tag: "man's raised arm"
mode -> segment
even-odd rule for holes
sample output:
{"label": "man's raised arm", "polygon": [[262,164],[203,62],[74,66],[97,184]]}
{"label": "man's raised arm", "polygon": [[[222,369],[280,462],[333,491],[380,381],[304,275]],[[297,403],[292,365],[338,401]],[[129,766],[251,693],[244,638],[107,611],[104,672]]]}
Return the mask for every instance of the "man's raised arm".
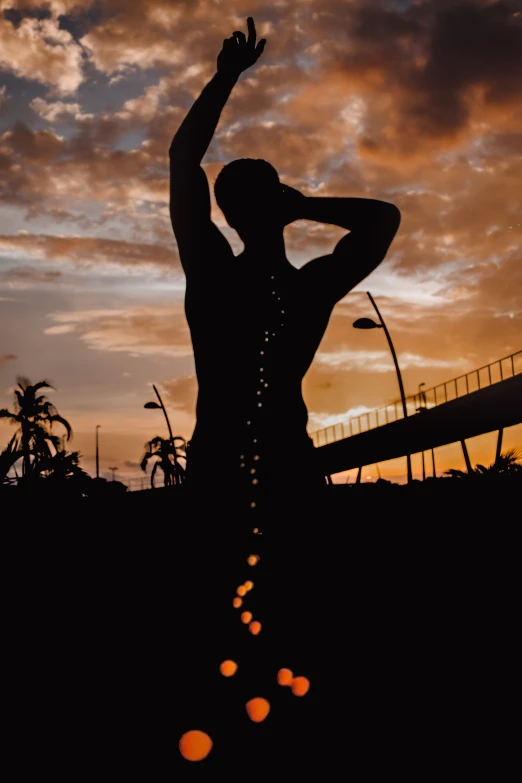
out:
{"label": "man's raised arm", "polygon": [[199,166],[207,150],[215,131],[222,111],[240,74],[218,71],[204,88],[202,92],[191,108],[175,135],[169,150],[169,155],[171,168]]}
{"label": "man's raised arm", "polygon": [[248,40],[243,32],[235,31],[231,37],[223,40],[223,47],[217,59],[217,72],[204,89],[191,108],[175,135],[169,151],[171,167],[199,166],[213,137],[222,111],[241,72],[255,63],[263,51],[266,42],[264,38],[256,45],[256,33],[253,19],[249,17],[247,21],[248,27]]}
{"label": "man's raised arm", "polygon": [[255,45],[256,34],[253,19],[248,18],[248,41],[242,32],[236,30],[231,38],[225,39],[222,50],[217,59],[217,72],[191,108],[175,135],[169,151],[170,163],[170,215],[178,246],[181,262],[187,275],[197,275],[202,270],[203,258],[220,256],[233,257],[232,249],[225,237],[211,219],[211,204],[208,180],[200,164],[206,152],[216,128],[222,110],[241,72],[257,61],[264,48],[264,40]]}

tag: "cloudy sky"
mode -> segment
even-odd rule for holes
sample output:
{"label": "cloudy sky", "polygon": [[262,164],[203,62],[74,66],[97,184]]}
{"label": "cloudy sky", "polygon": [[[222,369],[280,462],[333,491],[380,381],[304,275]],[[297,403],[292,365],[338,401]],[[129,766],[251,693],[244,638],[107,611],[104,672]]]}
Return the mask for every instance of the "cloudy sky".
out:
{"label": "cloudy sky", "polygon": [[[394,338],[409,394],[423,382],[430,386],[522,349],[522,0],[247,0],[0,0],[0,407],[9,406],[16,375],[50,379],[57,390],[50,396],[76,432],[72,447],[82,452],[86,469],[94,468],[94,426],[100,423],[102,470],[118,465],[123,477],[137,476],[144,441],[166,431],[160,412],[143,409],[155,383],[163,390],[176,433],[189,437],[193,428],[196,387],[190,342],[183,311],[184,282],[168,214],[168,149],[172,137],[195,98],[214,74],[223,39],[253,16],[267,47],[258,64],[240,76],[203,164],[211,185],[223,164],[237,157],[264,157],[276,167],[282,180],[310,195],[372,197],[394,202],[402,210],[402,225],[385,262],[338,306],[304,386],[311,431],[397,399],[397,382],[381,331],[354,331],[353,319],[372,315],[365,290],[373,292]],[[332,249],[345,231],[301,220],[286,229],[287,256],[297,266]],[[493,435],[470,441],[471,461],[493,461]],[[440,469],[462,466],[459,449],[449,446],[436,451]],[[244,247],[213,201],[213,216],[239,254]],[[405,470],[401,460],[380,465],[383,475],[401,479]],[[521,426],[506,432],[505,446],[522,445]],[[8,440],[9,427],[0,428],[0,446]]]}

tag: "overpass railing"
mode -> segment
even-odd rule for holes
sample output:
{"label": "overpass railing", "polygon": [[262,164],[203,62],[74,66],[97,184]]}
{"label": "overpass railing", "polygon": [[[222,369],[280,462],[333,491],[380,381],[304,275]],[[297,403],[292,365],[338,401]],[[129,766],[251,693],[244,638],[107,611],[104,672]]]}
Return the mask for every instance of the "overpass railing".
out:
{"label": "overpass railing", "polygon": [[[406,404],[408,417],[461,397],[514,376],[522,372],[522,350],[426,390],[406,397]],[[312,439],[316,447],[323,446],[404,418],[402,404],[400,400],[374,410],[310,433]]]}

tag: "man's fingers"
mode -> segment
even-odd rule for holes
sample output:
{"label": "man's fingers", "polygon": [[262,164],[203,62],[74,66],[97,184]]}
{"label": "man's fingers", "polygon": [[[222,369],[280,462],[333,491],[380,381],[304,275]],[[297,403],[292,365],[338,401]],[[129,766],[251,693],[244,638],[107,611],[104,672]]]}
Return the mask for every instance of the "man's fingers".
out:
{"label": "man's fingers", "polygon": [[255,50],[256,55],[257,59],[262,53],[264,49],[266,43],[266,39],[261,39],[261,40],[258,44]]}
{"label": "man's fingers", "polygon": [[249,16],[247,20],[248,34],[248,43],[254,48],[256,43],[256,30],[253,18]]}
{"label": "man's fingers", "polygon": [[245,43],[246,39],[246,38],[245,34],[241,31],[234,31],[233,35],[235,36],[239,43]]}

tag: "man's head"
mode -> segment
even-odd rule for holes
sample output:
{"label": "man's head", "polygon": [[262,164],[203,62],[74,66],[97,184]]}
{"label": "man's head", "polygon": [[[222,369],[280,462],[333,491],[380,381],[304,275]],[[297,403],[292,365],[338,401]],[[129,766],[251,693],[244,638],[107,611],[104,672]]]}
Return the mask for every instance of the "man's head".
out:
{"label": "man's head", "polygon": [[280,201],[282,187],[276,170],[267,160],[244,158],[235,160],[225,166],[219,173],[214,185],[214,191],[217,202],[231,227],[235,228],[242,238],[271,229],[280,229]]}

